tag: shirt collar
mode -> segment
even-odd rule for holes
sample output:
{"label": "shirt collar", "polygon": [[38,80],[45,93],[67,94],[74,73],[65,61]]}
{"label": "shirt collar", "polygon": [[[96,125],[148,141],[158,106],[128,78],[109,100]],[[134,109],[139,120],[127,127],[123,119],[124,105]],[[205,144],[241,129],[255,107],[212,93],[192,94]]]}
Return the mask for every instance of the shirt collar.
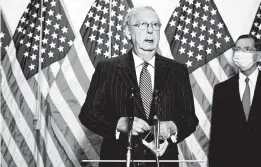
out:
{"label": "shirt collar", "polygon": [[[133,54],[135,69],[136,68],[141,65],[142,65],[143,62],[144,64],[144,60],[143,60],[132,51],[132,55]],[[154,69],[155,63],[155,56],[153,56],[148,62],[150,66],[152,66]]]}
{"label": "shirt collar", "polygon": [[[259,71],[257,67],[256,69],[252,74],[248,76],[249,80],[252,84],[255,84],[257,82],[258,72]],[[247,76],[245,75],[240,71],[239,72],[239,79],[240,81],[244,81],[244,83]]]}

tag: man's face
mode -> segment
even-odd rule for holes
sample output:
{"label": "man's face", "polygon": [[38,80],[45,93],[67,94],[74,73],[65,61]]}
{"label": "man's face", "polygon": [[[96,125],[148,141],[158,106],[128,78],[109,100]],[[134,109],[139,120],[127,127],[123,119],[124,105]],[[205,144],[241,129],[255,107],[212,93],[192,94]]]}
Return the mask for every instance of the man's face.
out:
{"label": "man's face", "polygon": [[145,10],[140,12],[135,16],[134,17],[132,21],[132,25],[134,25],[138,24],[142,22],[144,23],[145,22],[149,23],[149,25],[145,30],[141,30],[138,26],[131,26],[130,31],[131,41],[132,39],[134,49],[136,52],[141,53],[154,51],[157,49],[160,37],[160,31],[154,30],[151,23],[160,23],[159,19],[156,13],[152,11],[148,10]]}
{"label": "man's face", "polygon": [[255,47],[255,43],[254,39],[250,38],[241,38],[243,39],[239,39],[236,43],[235,51],[240,51],[240,50],[244,52],[254,51],[256,50]]}

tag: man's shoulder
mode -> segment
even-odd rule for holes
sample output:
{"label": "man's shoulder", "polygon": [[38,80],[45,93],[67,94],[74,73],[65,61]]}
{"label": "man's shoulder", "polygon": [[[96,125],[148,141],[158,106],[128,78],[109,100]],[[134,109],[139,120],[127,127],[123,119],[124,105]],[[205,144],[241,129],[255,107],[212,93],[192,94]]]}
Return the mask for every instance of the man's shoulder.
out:
{"label": "man's shoulder", "polygon": [[238,74],[237,74],[232,77],[226,80],[215,85],[215,89],[218,90],[223,89],[227,89],[231,87],[231,86],[235,86],[235,85],[237,82],[238,78]]}
{"label": "man's shoulder", "polygon": [[162,61],[170,65],[175,68],[176,66],[176,68],[180,68],[184,70],[187,70],[187,66],[186,65],[176,61],[176,60],[168,58],[168,57],[163,56],[159,54],[158,53],[159,61]]}

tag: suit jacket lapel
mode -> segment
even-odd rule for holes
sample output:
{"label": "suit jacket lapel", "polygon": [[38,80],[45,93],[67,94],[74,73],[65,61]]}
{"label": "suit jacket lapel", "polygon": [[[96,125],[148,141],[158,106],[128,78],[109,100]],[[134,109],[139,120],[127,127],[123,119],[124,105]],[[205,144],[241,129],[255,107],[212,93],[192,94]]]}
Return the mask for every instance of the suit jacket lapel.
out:
{"label": "suit jacket lapel", "polygon": [[156,54],[155,61],[155,75],[154,86],[154,90],[157,90],[163,93],[165,90],[167,84],[168,78],[170,71],[168,67],[169,67],[168,62],[166,62],[166,60],[160,56],[161,55]]}
{"label": "suit jacket lapel", "polygon": [[143,106],[140,94],[140,90],[138,85],[137,80],[135,69],[134,61],[133,58],[132,51],[129,51],[127,55],[122,56],[118,65],[119,69],[119,72],[125,84],[127,85],[128,89],[134,88],[133,89],[135,90],[136,94],[135,98],[135,102],[137,106],[138,111],[142,114],[145,119],[146,117],[145,112]]}
{"label": "suit jacket lapel", "polygon": [[261,73],[259,70],[259,72],[256,85],[254,94],[251,107],[249,114],[249,117],[248,122],[249,122],[254,118],[255,114],[255,112],[259,112],[260,111],[260,107],[261,91]]}

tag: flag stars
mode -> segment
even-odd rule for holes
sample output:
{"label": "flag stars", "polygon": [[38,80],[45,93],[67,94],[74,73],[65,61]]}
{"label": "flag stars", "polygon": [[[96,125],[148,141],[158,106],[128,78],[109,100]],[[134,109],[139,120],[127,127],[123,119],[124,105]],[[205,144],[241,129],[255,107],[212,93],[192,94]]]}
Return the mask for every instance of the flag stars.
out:
{"label": "flag stars", "polygon": [[17,30],[20,32],[24,31],[23,30],[23,29],[20,25]]}
{"label": "flag stars", "polygon": [[220,22],[218,25],[219,29],[223,28],[223,24]]}
{"label": "flag stars", "polygon": [[199,51],[203,50],[203,45],[199,44],[197,48]]}
{"label": "flag stars", "polygon": [[188,66],[186,67],[192,67],[192,62],[188,60],[185,64]]}
{"label": "flag stars", "polygon": [[192,15],[194,15],[195,19],[199,17],[199,12],[196,12]]}
{"label": "flag stars", "polygon": [[118,34],[116,34],[115,37],[116,40],[120,40],[120,35]]}
{"label": "flag stars", "polygon": [[195,47],[195,42],[191,41],[189,44],[191,48],[194,47]]}
{"label": "flag stars", "polygon": [[101,20],[102,25],[103,24],[106,24],[106,19],[103,17]]}
{"label": "flag stars", "polygon": [[88,14],[88,17],[91,18],[93,17],[93,12],[91,10]]}
{"label": "flag stars", "polygon": [[212,49],[208,48],[207,47],[207,51],[206,49],[207,54],[211,54]]}
{"label": "flag stars", "polygon": [[28,49],[31,45],[31,44],[32,43],[28,42],[25,44]]}
{"label": "flag stars", "polygon": [[116,7],[117,6],[117,2],[116,1],[112,1],[111,3],[113,7]]}
{"label": "flag stars", "polygon": [[215,48],[220,48],[221,44],[222,43],[216,42],[215,46],[217,47]]}
{"label": "flag stars", "polygon": [[31,38],[33,34],[31,32],[27,35],[30,39]]}
{"label": "flag stars", "polygon": [[117,17],[119,21],[122,21],[123,19],[123,15],[119,14]]}
{"label": "flag stars", "polygon": [[29,68],[31,71],[35,69],[35,65],[31,64],[29,67]]}
{"label": "flag stars", "polygon": [[30,54],[26,51],[23,55],[26,57],[30,56],[28,55]]}
{"label": "flag stars", "polygon": [[50,3],[52,7],[56,6],[56,2],[54,0]]}
{"label": "flag stars", "polygon": [[34,22],[33,24],[32,22],[30,25],[31,28],[34,28],[35,26]]}
{"label": "flag stars", "polygon": [[32,48],[33,48],[34,51],[38,50],[38,47],[35,43]]}
{"label": "flag stars", "polygon": [[200,8],[201,4],[202,3],[198,2],[195,4],[196,8]]}
{"label": "flag stars", "polygon": [[122,41],[124,45],[128,44],[128,42],[126,38],[125,37]]}
{"label": "flag stars", "polygon": [[112,31],[110,32],[109,32],[106,34],[110,37],[112,37]]}
{"label": "flag stars", "polygon": [[214,25],[215,24],[215,20],[213,19],[210,20],[211,25]]}
{"label": "flag stars", "polygon": [[58,50],[60,51],[58,52],[63,52],[64,48],[65,47],[59,46]]}
{"label": "flag stars", "polygon": [[48,39],[46,38],[45,38],[42,40],[43,44],[47,44],[48,43]]}
{"label": "flag stars", "polygon": [[37,14],[35,13],[31,16],[34,18],[38,17],[37,16]]}
{"label": "flag stars", "polygon": [[209,5],[208,7],[205,3],[205,6],[203,8],[205,12],[208,11],[209,11]]}
{"label": "flag stars", "polygon": [[2,32],[0,32],[0,39],[3,38],[4,38],[5,34]]}
{"label": "flag stars", "polygon": [[230,41],[230,37],[227,36],[224,38],[226,42],[229,42]]}
{"label": "flag stars", "polygon": [[185,23],[188,24],[190,23],[191,19],[187,18],[186,17]]}
{"label": "flag stars", "polygon": [[192,25],[193,27],[194,28],[198,27],[198,22],[194,21]]}
{"label": "flag stars", "polygon": [[104,7],[102,11],[103,11],[104,14],[107,14],[108,12],[108,8]]}
{"label": "flag stars", "polygon": [[83,24],[87,27],[85,28],[90,27],[90,22],[88,21]]}
{"label": "flag stars", "polygon": [[61,20],[62,15],[58,13],[56,16],[57,21],[58,20]]}
{"label": "flag stars", "polygon": [[39,31],[40,33],[41,27],[39,24],[36,29],[37,29],[38,33]]}
{"label": "flag stars", "polygon": [[185,52],[185,48],[181,47],[179,50],[180,54],[186,53]]}
{"label": "flag stars", "polygon": [[68,28],[65,27],[65,25],[62,29],[62,30],[63,33],[67,33],[68,32]]}
{"label": "flag stars", "polygon": [[58,39],[62,42],[61,43],[65,42],[65,37],[63,36]]}
{"label": "flag stars", "polygon": [[180,16],[180,20],[184,21],[185,17],[186,16],[181,15],[183,16]]}
{"label": "flag stars", "polygon": [[187,53],[189,57],[193,57],[193,52],[191,50]]}
{"label": "flag stars", "polygon": [[27,18],[23,17],[20,19],[21,23],[24,23],[26,19]]}
{"label": "flag stars", "polygon": [[194,31],[192,32],[191,33],[192,38],[196,37],[196,32]]}
{"label": "flag stars", "polygon": [[204,40],[205,38],[205,36],[201,34],[199,37],[200,41]]}
{"label": "flag stars", "polygon": [[124,5],[121,4],[119,8],[121,10],[119,11],[124,11],[125,8]]}
{"label": "flag stars", "polygon": [[121,25],[119,24],[118,23],[116,27],[117,31],[120,31],[121,29]]}
{"label": "flag stars", "polygon": [[180,40],[180,35],[176,34],[174,38],[176,39],[174,40]]}
{"label": "flag stars", "polygon": [[105,29],[101,27],[98,31],[99,31],[100,35],[105,33]]}
{"label": "flag stars", "polygon": [[181,44],[187,43],[187,38],[183,37],[181,41],[183,43]]}
{"label": "flag stars", "polygon": [[210,35],[214,34],[214,29],[210,28],[208,31]]}
{"label": "flag stars", "polygon": [[96,40],[95,39],[95,36],[93,34],[88,38],[92,41]]}
{"label": "flag stars", "polygon": [[51,20],[49,18],[45,21],[47,25],[51,25]]}
{"label": "flag stars", "polygon": [[111,17],[117,16],[116,15],[116,11],[112,10],[111,11]]}
{"label": "flag stars", "polygon": [[177,27],[178,30],[182,31],[182,27],[183,26],[179,25]]}
{"label": "flag stars", "polygon": [[54,38],[52,39],[56,39],[58,35],[57,33],[53,32],[53,34],[51,36]]}
{"label": "flag stars", "polygon": [[259,24],[258,29],[261,30],[261,24]]}
{"label": "flag stars", "polygon": [[50,30],[46,28],[44,31],[45,35],[49,34]]}
{"label": "flag stars", "polygon": [[207,43],[208,41],[208,45],[213,44],[213,39],[209,38],[208,37]]}
{"label": "flag stars", "polygon": [[185,7],[184,5],[182,8],[183,11],[186,11],[187,9],[186,5]]}
{"label": "flag stars", "polygon": [[43,19],[45,18],[41,17],[39,18],[38,18],[40,22],[43,22],[45,20]]}
{"label": "flag stars", "polygon": [[127,49],[123,48],[119,51],[123,54],[126,54],[127,53]]}
{"label": "flag stars", "polygon": [[72,46],[73,45],[73,41],[71,40],[68,42],[69,46]]}
{"label": "flag stars", "polygon": [[200,26],[201,31],[206,31],[206,26],[202,24],[201,28]]}
{"label": "flag stars", "polygon": [[100,16],[96,14],[95,17],[93,17],[95,21],[99,21],[100,20]]}
{"label": "flag stars", "polygon": [[96,7],[97,11],[101,11],[102,7],[100,4]]}
{"label": "flag stars", "polygon": [[45,53],[46,51],[46,49],[45,48],[41,48],[41,53]]}
{"label": "flag stars", "polygon": [[51,51],[49,51],[48,54],[49,58],[50,58],[54,57],[54,53]]}
{"label": "flag stars", "polygon": [[216,35],[218,39],[222,37],[222,35],[219,31]]}
{"label": "flag stars", "polygon": [[201,17],[203,21],[207,21],[207,15],[204,15]]}
{"label": "flag stars", "polygon": [[48,13],[49,16],[53,16],[54,15],[54,11],[50,9],[47,13]]}
{"label": "flag stars", "polygon": [[50,45],[51,48],[55,48],[55,43],[53,41]]}
{"label": "flag stars", "polygon": [[22,39],[18,42],[21,44],[23,44],[24,40]]}
{"label": "flag stars", "polygon": [[258,33],[256,36],[257,39],[260,39],[261,37],[260,33],[259,35]]}
{"label": "flag stars", "polygon": [[174,16],[172,17],[177,17],[178,16],[178,12],[176,11],[174,11],[172,15]]}
{"label": "flag stars", "polygon": [[100,54],[101,54],[102,49],[101,49],[97,47],[97,49],[95,51],[97,55]]}
{"label": "flag stars", "polygon": [[172,21],[168,23],[172,26],[170,27],[175,26],[176,22],[174,20],[170,20]]}
{"label": "flag stars", "polygon": [[188,8],[187,11],[188,14],[191,14],[192,13],[192,9],[190,8]]}
{"label": "flag stars", "polygon": [[199,54],[196,56],[197,60],[198,61],[202,60],[202,55]]}
{"label": "flag stars", "polygon": [[217,10],[213,9],[212,8],[211,13],[212,15],[216,15]]}
{"label": "flag stars", "polygon": [[115,45],[113,47],[115,51],[119,50],[119,45],[115,43]]}
{"label": "flag stars", "polygon": [[103,43],[103,39],[99,37],[98,41],[97,39],[98,44],[102,44]]}
{"label": "flag stars", "polygon": [[187,34],[189,31],[189,29],[185,27],[183,30],[184,34]]}
{"label": "flag stars", "polygon": [[94,24],[93,23],[92,29],[93,31],[97,31],[98,26],[97,26]]}
{"label": "flag stars", "polygon": [[34,37],[35,41],[39,41],[40,40],[40,36],[38,35],[37,35]]}
{"label": "flag stars", "polygon": [[58,29],[59,29],[59,24],[57,22],[54,26],[55,30]]}
{"label": "flag stars", "polygon": [[33,54],[29,57],[33,60],[32,61],[36,59],[36,55],[34,54]]}

